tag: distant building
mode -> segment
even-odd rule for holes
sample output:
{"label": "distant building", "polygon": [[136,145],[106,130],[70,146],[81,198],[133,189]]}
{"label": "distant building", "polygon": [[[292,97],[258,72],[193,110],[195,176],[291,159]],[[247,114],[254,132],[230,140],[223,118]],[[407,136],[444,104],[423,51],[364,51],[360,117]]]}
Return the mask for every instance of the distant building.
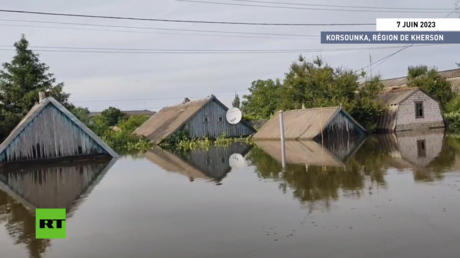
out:
{"label": "distant building", "polygon": [[[453,69],[451,70],[439,71],[438,73],[449,82],[451,83],[452,89],[455,92],[460,92],[460,69]],[[407,85],[407,77],[400,77],[398,78],[389,79],[381,80],[381,81],[385,88],[386,87],[406,87]]]}
{"label": "distant building", "polygon": [[115,158],[119,156],[85,125],[55,99],[51,97],[45,97],[44,93],[40,93],[40,102],[33,107],[29,112],[12,131],[6,139],[0,146],[0,165],[16,163],[54,161],[66,159],[81,159],[101,157],[111,157]]}
{"label": "distant building", "polygon": [[[155,111],[145,110],[130,110],[126,111],[120,111],[123,113],[130,116],[141,116],[139,115],[146,116],[151,116],[155,114],[156,113]],[[92,117],[99,115],[103,112],[102,111],[98,111],[96,112],[90,112],[89,116]]]}
{"label": "distant building", "polygon": [[232,169],[230,158],[232,154],[238,153],[243,157],[250,151],[251,147],[250,145],[239,143],[235,143],[228,146],[222,147],[211,146],[209,150],[205,152],[201,151],[188,153],[181,155],[174,154],[166,150],[156,147],[144,153],[145,158],[154,163],[166,171],[174,173],[177,173],[186,177],[192,182],[196,180],[202,180],[220,183]]}
{"label": "distant building", "polygon": [[379,117],[377,125],[377,132],[384,133],[389,133],[403,131],[432,129],[437,128],[444,128],[445,126],[440,103],[421,89],[416,87],[412,88],[406,87],[395,89],[390,89],[380,92],[377,97],[377,101],[381,102],[387,106],[387,110]]}
{"label": "distant building", "polygon": [[243,120],[237,124],[230,124],[226,119],[226,113],[228,108],[213,95],[205,99],[195,101],[191,101],[187,98],[179,105],[168,107],[162,109],[133,132],[135,134],[147,137],[148,139],[157,144],[171,136],[179,132],[185,133],[190,138],[204,138],[202,137],[216,138],[224,134],[228,137],[244,137],[253,134],[256,130],[249,124]]}
{"label": "distant building", "polygon": [[[340,107],[325,107],[323,108],[318,108],[291,110],[283,112],[284,128],[284,132],[285,140],[325,140],[330,139],[333,141],[337,139],[352,139],[360,138],[366,135],[366,130],[344,110]],[[278,114],[266,122],[263,126],[253,137],[254,140],[280,140],[280,120]]]}

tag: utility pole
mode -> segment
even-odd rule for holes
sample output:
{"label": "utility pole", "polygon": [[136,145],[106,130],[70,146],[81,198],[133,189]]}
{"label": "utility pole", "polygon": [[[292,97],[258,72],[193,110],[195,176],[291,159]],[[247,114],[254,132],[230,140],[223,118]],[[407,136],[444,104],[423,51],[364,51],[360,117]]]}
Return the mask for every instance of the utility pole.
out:
{"label": "utility pole", "polygon": [[372,77],[372,58],[370,52],[369,54],[369,58],[370,66],[369,64],[370,74],[371,79]]}

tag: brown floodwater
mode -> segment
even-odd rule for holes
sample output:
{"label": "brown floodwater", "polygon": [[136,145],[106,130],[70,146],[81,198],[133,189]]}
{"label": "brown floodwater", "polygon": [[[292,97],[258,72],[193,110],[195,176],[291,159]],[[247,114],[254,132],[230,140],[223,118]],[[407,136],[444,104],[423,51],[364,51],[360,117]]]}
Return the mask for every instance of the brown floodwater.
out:
{"label": "brown floodwater", "polygon": [[[152,257],[223,258],[246,257],[277,258],[281,257],[342,258],[385,258],[460,257],[460,140],[445,137],[441,132],[421,135],[406,135],[374,137],[351,143],[336,142],[325,145],[309,142],[286,142],[286,167],[282,168],[280,142],[263,142],[255,147],[241,144],[201,151],[178,153],[155,149],[142,155],[127,156],[110,163],[63,165],[0,173],[0,258],[43,257],[52,258],[143,258]],[[66,239],[35,240],[35,220],[33,208],[68,208]]]}

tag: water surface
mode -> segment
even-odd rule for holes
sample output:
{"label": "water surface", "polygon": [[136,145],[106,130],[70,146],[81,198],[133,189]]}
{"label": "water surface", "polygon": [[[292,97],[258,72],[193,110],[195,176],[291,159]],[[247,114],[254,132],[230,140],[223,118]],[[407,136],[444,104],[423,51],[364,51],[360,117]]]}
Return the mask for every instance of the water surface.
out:
{"label": "water surface", "polygon": [[[183,257],[200,258],[261,257],[265,258],[292,257],[363,258],[410,257],[460,257],[460,225],[457,218],[460,213],[460,141],[437,133],[420,135],[407,135],[373,137],[360,142],[323,145],[310,142],[286,143],[286,167],[282,168],[279,142],[261,143],[255,147],[239,144],[228,147],[188,153],[177,153],[156,149],[135,157],[122,157],[114,163],[86,164],[70,167],[40,168],[0,173],[0,257],[95,258],[142,257]],[[29,209],[44,207],[64,207],[68,209],[67,238],[58,240],[35,240],[34,214]]]}

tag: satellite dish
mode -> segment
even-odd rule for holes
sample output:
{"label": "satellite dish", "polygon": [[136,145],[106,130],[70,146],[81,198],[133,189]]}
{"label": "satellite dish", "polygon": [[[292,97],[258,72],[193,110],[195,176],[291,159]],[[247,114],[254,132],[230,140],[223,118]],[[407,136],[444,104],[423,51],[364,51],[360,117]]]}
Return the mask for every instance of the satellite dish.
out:
{"label": "satellite dish", "polygon": [[227,121],[231,124],[237,124],[241,121],[242,117],[242,112],[237,108],[232,108],[227,111],[226,116]]}
{"label": "satellite dish", "polygon": [[238,169],[242,168],[246,166],[246,162],[244,158],[241,154],[237,153],[233,153],[229,158],[229,163],[230,167],[234,169]]}

